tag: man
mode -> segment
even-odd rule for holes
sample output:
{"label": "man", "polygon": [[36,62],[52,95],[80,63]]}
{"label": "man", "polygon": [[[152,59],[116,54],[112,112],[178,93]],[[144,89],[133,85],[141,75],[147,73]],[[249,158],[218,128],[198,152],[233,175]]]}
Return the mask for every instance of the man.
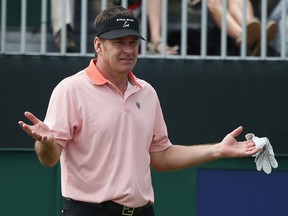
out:
{"label": "man", "polygon": [[75,4],[75,0],[66,0],[65,4],[63,0],[51,0],[51,22],[54,39],[54,42],[57,49],[59,52],[61,49],[61,38],[62,28],[63,14],[63,10],[64,4],[65,6],[65,22],[64,20],[66,31],[66,51],[69,52],[75,52],[76,50],[76,43],[74,39],[73,33],[74,27],[74,20]]}
{"label": "man", "polygon": [[[255,15],[253,6],[252,1],[246,1],[245,9],[246,11],[245,23],[243,23],[244,13],[243,7],[244,1],[240,0],[227,0],[227,11],[225,11],[225,14],[227,22],[227,32],[228,36],[234,40],[236,45],[240,48],[243,42],[242,33],[246,27],[246,44],[247,50],[249,55],[254,56],[259,56],[260,52],[261,44],[261,23]],[[220,30],[222,29],[222,16],[224,15],[223,6],[222,0],[208,0],[208,9],[213,20]],[[268,21],[266,25],[266,33],[268,45],[273,39],[277,31],[277,24],[273,21]]]}
{"label": "man", "polygon": [[143,80],[137,78],[131,73],[138,59],[139,39],[144,39],[139,32],[139,24],[131,12],[121,6],[108,8],[100,13],[95,19],[96,33],[94,43],[97,59],[93,59],[87,68],[65,79],[58,84],[52,93],[44,123],[29,112],[25,112],[25,116],[34,124],[30,126],[19,120],[20,125],[35,141],[35,150],[41,163],[49,167],[55,165],[60,159],[62,195],[66,200],[62,215],[79,216],[102,216],[133,215],[150,216],[154,215],[153,210],[154,195],[151,180],[150,166],[159,171],[182,169],[198,165],[205,162],[225,157],[248,157],[259,151],[253,141],[236,142],[235,138],[242,132],[242,126],[236,129],[225,137],[220,143],[214,144],[186,146],[173,145],[168,138],[166,127],[157,95],[152,86]]}

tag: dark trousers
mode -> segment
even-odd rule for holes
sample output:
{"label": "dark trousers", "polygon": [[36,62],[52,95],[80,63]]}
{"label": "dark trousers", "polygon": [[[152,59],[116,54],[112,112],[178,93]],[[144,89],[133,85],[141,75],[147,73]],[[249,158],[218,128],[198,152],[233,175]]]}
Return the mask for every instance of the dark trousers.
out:
{"label": "dark trousers", "polygon": [[[112,211],[108,208],[104,208],[106,207],[92,205],[88,203],[76,201],[69,199],[65,199],[65,202],[64,207],[62,211],[62,216],[122,216],[122,212],[117,213],[113,211]],[[138,213],[133,215],[134,216],[154,216],[154,212],[153,205],[149,205],[142,211]]]}

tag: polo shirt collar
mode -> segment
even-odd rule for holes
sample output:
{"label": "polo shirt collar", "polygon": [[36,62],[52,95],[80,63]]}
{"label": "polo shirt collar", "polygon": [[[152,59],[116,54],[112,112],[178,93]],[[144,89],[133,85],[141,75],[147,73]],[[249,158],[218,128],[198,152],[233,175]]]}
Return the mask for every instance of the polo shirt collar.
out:
{"label": "polo shirt collar", "polygon": [[[108,83],[108,81],[101,73],[96,66],[97,59],[92,59],[90,62],[89,66],[85,69],[86,74],[91,82],[96,85],[103,85],[107,83]],[[140,88],[141,90],[142,86],[136,81],[136,79],[131,70],[128,74],[128,78],[132,85],[134,85]]]}

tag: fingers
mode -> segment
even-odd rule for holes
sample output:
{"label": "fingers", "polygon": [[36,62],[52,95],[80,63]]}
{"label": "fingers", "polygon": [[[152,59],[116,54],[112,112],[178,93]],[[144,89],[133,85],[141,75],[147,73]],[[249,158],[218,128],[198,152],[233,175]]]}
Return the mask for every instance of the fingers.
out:
{"label": "fingers", "polygon": [[34,115],[30,112],[27,111],[23,114],[27,117],[26,118],[30,120],[34,125],[40,122],[40,120]]}
{"label": "fingers", "polygon": [[18,121],[18,123],[22,128],[25,123],[22,121]]}
{"label": "fingers", "polygon": [[24,121],[19,121],[18,123],[25,132],[30,136],[36,140],[41,141],[43,138],[40,134],[35,131],[34,130],[35,127],[33,127],[41,122],[41,121],[30,112],[26,111],[24,114],[28,120],[29,119],[33,124],[34,125],[29,125],[23,122]]}
{"label": "fingers", "polygon": [[259,149],[260,149],[262,148],[257,148],[257,147],[254,142],[255,141],[250,140],[246,141],[243,141],[248,143],[246,144],[248,148],[251,148],[256,149],[254,148]]}
{"label": "fingers", "polygon": [[246,147],[246,152],[248,156],[254,155],[255,154],[261,150],[261,148],[257,148],[257,146],[255,144],[252,140],[247,140],[249,141],[244,141],[243,144],[245,143]]}
{"label": "fingers", "polygon": [[25,131],[30,135],[32,131],[29,125],[25,124],[23,121],[19,121],[18,123],[24,131]]}
{"label": "fingers", "polygon": [[256,148],[255,144],[254,146],[248,147],[246,153],[247,151],[247,155],[250,156],[257,154],[261,149],[260,148]]}
{"label": "fingers", "polygon": [[235,138],[239,135],[240,135],[243,130],[243,128],[244,127],[240,126],[239,127],[235,129],[235,130],[230,133],[230,135],[231,135]]}
{"label": "fingers", "polygon": [[37,135],[38,134],[34,132],[32,128],[33,127],[26,124],[22,121],[19,121],[18,123],[21,127],[28,135],[37,140],[42,139]]}
{"label": "fingers", "polygon": [[[27,112],[24,112],[25,117],[33,123],[33,125],[37,124],[41,121],[39,119],[30,112],[26,111]],[[18,121],[18,123],[23,129],[28,127],[29,126],[22,121]]]}

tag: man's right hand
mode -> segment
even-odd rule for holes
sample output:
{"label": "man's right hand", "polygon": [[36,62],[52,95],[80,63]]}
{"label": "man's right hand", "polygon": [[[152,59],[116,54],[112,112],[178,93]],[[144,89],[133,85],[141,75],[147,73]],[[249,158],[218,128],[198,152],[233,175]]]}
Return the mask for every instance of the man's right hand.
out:
{"label": "man's right hand", "polygon": [[54,136],[47,125],[30,112],[25,112],[24,114],[28,120],[32,121],[32,125],[29,125],[21,121],[18,122],[19,124],[26,133],[36,140],[35,145],[35,150],[39,159],[40,162],[44,165],[48,167],[54,166],[59,160],[61,153],[63,148],[58,144],[56,142],[54,138]]}
{"label": "man's right hand", "polygon": [[25,132],[37,141],[41,142],[44,144],[49,143],[53,143],[54,141],[54,137],[52,133],[50,131],[47,125],[40,120],[34,115],[30,112],[25,112],[24,115],[25,115],[27,119],[31,121],[33,125],[29,125],[21,121],[18,122],[19,124]]}

